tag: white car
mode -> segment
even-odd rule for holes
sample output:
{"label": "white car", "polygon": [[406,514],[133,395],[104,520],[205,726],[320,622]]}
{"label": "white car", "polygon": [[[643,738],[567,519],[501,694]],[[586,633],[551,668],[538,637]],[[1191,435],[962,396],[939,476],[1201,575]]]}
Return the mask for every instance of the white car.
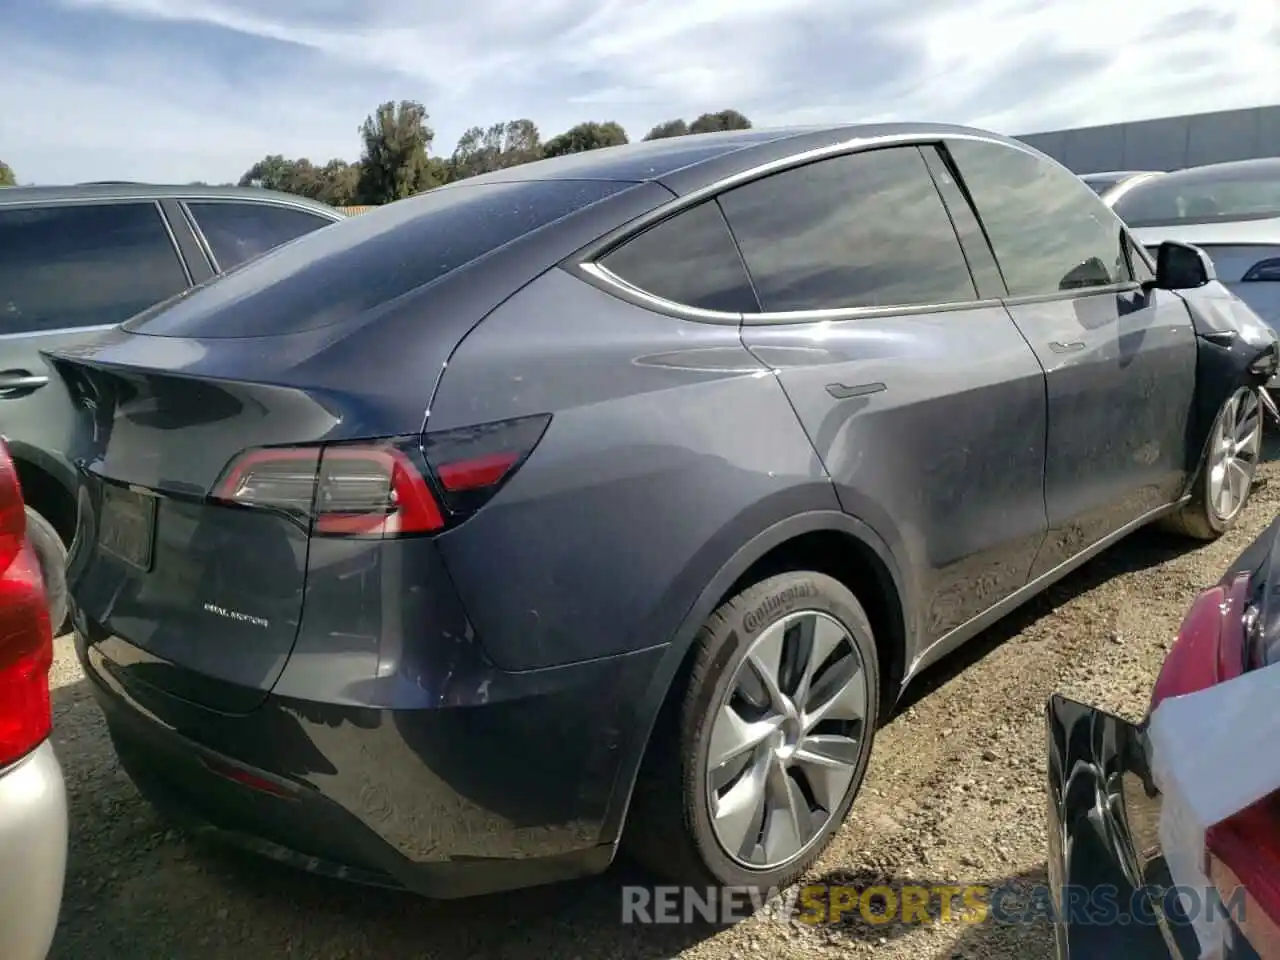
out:
{"label": "white car", "polygon": [[1164,174],[1135,184],[1116,197],[1103,197],[1130,228],[1136,239],[1153,252],[1163,240],[1174,240],[1201,246],[1211,257],[1219,279],[1273,328],[1280,328],[1280,157],[1205,165]]}
{"label": "white car", "polygon": [[1148,180],[1162,175],[1162,171],[1108,171],[1081,175],[1081,179],[1097,193],[1108,204],[1113,205],[1115,200],[1133,187]]}
{"label": "white car", "polygon": [[67,800],[62,770],[49,739],[52,721],[49,688],[49,672],[53,655],[52,634],[39,564],[26,535],[26,513],[17,474],[5,443],[0,440],[0,957],[4,960],[45,960],[52,942],[61,906],[68,844]]}

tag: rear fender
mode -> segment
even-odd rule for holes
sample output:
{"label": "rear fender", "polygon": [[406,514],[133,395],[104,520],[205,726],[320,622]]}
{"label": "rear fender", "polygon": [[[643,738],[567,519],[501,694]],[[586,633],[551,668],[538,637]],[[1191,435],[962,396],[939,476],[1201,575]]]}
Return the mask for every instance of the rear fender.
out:
{"label": "rear fender", "polygon": [[[625,743],[601,834],[601,843],[617,843],[621,837],[634,786],[658,716],[701,627],[737,580],[770,551],[788,541],[809,533],[836,532],[851,536],[872,550],[889,571],[896,591],[906,608],[910,602],[900,570],[887,543],[867,524],[842,512],[829,510],[815,510],[797,514],[771,525],[737,550],[711,579],[690,608],[668,647],[636,712],[638,720],[631,739]],[[912,623],[908,610],[903,610],[904,623]]]}

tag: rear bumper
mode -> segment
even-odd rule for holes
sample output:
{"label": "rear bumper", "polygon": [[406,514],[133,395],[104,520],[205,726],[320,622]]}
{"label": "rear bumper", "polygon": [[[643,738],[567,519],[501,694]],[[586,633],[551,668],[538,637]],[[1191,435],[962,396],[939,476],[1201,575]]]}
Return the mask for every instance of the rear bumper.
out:
{"label": "rear bumper", "polygon": [[313,702],[275,695],[249,714],[233,716],[198,707],[146,685],[77,634],[77,647],[123,766],[142,792],[158,807],[195,830],[307,870],[353,881],[404,888],[430,897],[461,897],[540,884],[601,872],[611,862],[616,845],[616,810],[630,784],[621,750],[661,649],[563,668],[513,676],[483,687],[471,701],[396,709]]}
{"label": "rear bumper", "polygon": [[64,883],[68,838],[67,802],[62,771],[51,744],[47,742],[0,775],[0,956],[8,960],[44,960],[50,949],[59,915]]}

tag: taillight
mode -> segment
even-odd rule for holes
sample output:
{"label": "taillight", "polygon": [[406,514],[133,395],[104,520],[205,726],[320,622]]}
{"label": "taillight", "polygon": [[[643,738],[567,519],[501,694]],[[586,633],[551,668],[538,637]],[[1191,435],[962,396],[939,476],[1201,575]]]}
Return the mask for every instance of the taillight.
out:
{"label": "taillight", "polygon": [[241,454],[227,466],[211,495],[215,500],[242,506],[269,509],[289,515],[308,526],[312,535],[384,538],[437,532],[464,519],[489,500],[525,460],[545,431],[551,417],[542,414],[434,434],[361,442],[254,449]]}
{"label": "taillight", "polygon": [[424,454],[432,469],[444,503],[449,512],[465,514],[472,512],[489,500],[538,444],[550,421],[550,416],[542,415],[504,421],[427,435],[424,439]]}
{"label": "taillight", "polygon": [[1152,694],[1151,709],[1167,698],[1196,692],[1241,675],[1245,669],[1245,611],[1248,597],[1250,578],[1249,574],[1240,574],[1227,586],[1215,586],[1199,594],[1184,618],[1175,641],[1162,666]]}
{"label": "taillight", "polygon": [[49,736],[52,719],[49,689],[49,673],[53,660],[52,638],[44,587],[37,558],[26,538],[25,510],[18,478],[6,446],[0,440],[0,768],[10,764],[31,751]]}

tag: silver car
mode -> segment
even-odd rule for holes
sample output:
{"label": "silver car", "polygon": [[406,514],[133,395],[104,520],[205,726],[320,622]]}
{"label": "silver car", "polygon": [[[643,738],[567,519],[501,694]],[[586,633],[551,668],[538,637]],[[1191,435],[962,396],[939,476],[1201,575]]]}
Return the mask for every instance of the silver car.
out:
{"label": "silver car", "polygon": [[51,376],[40,351],[85,343],[129,317],[293,239],[343,218],[337,209],[303,198],[254,189],[100,183],[54,187],[11,187],[0,190],[0,421],[19,474],[28,511],[29,536],[41,561],[55,633],[65,624],[67,601],[64,569],[76,522],[76,471],[61,453],[69,442],[73,412],[63,387]]}
{"label": "silver car", "polygon": [[62,896],[68,844],[67,801],[62,771],[49,740],[52,721],[49,690],[49,676],[53,647],[45,594],[38,561],[26,533],[25,509],[17,474],[6,443],[0,440],[0,956],[6,960],[43,960],[48,954],[56,928]]}
{"label": "silver car", "polygon": [[1274,328],[1280,328],[1280,157],[1208,165],[1180,170],[1135,185],[1116,198],[1105,198],[1141,243],[1152,251],[1164,240],[1175,240],[1201,246],[1211,257],[1220,280]]}

